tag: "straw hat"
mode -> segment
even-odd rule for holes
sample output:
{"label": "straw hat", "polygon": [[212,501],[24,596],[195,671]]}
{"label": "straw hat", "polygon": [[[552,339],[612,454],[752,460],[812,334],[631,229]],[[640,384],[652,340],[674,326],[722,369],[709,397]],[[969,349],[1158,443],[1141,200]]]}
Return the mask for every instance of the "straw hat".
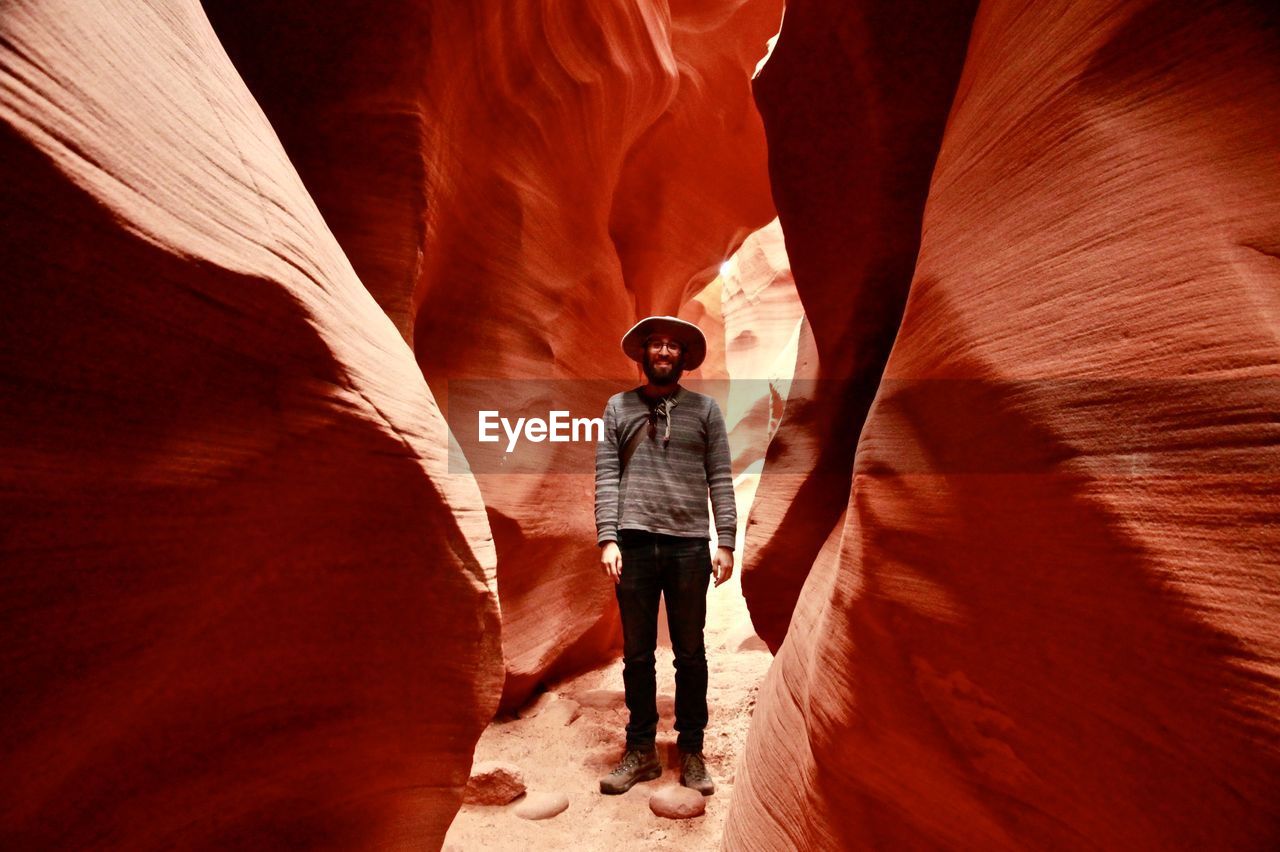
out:
{"label": "straw hat", "polygon": [[705,337],[700,329],[695,324],[670,316],[650,316],[635,324],[623,337],[621,343],[624,354],[643,365],[646,341],[655,334],[665,334],[682,344],[684,351],[684,360],[683,369],[689,371],[696,369],[704,361],[707,346]]}

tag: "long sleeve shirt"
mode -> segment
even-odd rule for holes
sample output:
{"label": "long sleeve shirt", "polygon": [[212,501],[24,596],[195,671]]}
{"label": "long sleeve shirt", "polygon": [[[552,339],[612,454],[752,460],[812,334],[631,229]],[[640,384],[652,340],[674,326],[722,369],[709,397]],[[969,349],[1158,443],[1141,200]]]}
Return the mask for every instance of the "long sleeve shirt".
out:
{"label": "long sleeve shirt", "polygon": [[[669,412],[664,419],[661,409],[654,416],[639,387],[610,397],[604,412],[604,433],[596,451],[595,512],[598,545],[617,539],[619,529],[645,530],[670,535],[708,538],[710,520],[706,503],[709,491],[719,547],[734,548],[737,522],[728,439],[723,414],[713,397],[679,387],[665,407]],[[630,461],[622,468],[622,453],[633,435],[644,430]],[[651,415],[656,422],[650,430]]]}

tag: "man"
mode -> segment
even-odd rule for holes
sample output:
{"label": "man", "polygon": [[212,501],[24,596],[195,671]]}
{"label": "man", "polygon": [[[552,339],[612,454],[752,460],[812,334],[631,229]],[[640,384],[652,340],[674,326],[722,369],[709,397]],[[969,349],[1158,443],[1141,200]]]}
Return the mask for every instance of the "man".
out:
{"label": "man", "polygon": [[[655,653],[660,595],[665,598],[676,673],[675,715],[682,784],[710,796],[715,789],[702,757],[703,735],[707,720],[707,665],[703,638],[708,582],[713,571],[717,587],[732,575],[736,520],[729,447],[723,415],[714,399],[679,386],[682,371],[695,369],[705,358],[706,340],[697,326],[673,317],[657,316],[639,321],[622,339],[623,352],[642,365],[647,384],[611,397],[604,412],[604,437],[597,446],[595,510],[602,569],[614,582],[623,627],[625,700],[630,716],[626,731],[626,751],[619,765],[599,782],[602,793],[621,794],[637,783],[659,777],[662,771],[655,745],[657,723]],[[707,496],[709,491],[718,543],[714,559],[709,556]]]}

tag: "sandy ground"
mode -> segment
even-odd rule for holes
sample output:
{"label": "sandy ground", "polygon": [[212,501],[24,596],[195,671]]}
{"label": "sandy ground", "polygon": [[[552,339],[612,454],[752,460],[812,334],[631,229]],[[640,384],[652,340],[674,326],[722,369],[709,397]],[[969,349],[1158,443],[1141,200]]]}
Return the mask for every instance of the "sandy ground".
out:
{"label": "sandy ground", "polygon": [[[717,850],[732,794],[737,762],[743,748],[758,687],[773,658],[752,632],[736,569],[732,580],[709,590],[706,635],[709,671],[709,721],[703,751],[717,790],[706,801],[706,813],[688,820],[670,820],[656,816],[648,807],[649,797],[661,787],[680,783],[673,725],[674,676],[663,611],[657,657],[660,722],[657,743],[666,770],[658,780],[639,784],[622,796],[603,796],[598,789],[598,779],[612,769],[622,754],[627,713],[622,692],[621,660],[553,685],[521,718],[495,720],[482,735],[475,750],[475,763],[497,759],[520,766],[529,792],[559,792],[568,796],[569,809],[551,819],[530,822],[515,815],[517,801],[505,806],[464,805],[450,828],[443,848],[452,852],[487,850],[575,849]],[[740,562],[742,527],[759,478],[748,474],[735,481],[740,523],[738,552]],[[563,724],[574,705],[579,705],[580,715],[570,723]]]}

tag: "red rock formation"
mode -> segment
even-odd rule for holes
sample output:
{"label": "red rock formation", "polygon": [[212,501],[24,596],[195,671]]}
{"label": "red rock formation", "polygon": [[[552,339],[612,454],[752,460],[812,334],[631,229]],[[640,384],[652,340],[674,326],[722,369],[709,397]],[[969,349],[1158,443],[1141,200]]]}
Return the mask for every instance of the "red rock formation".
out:
{"label": "red rock formation", "polygon": [[750,233],[774,218],[763,125],[752,98],[749,82],[770,38],[777,33],[782,11],[781,0],[673,0],[670,5],[670,46],[679,74],[674,100],[630,149],[616,190],[608,230],[615,244],[627,289],[635,294],[637,317],[653,314],[672,314],[716,276],[719,266]]}
{"label": "red rock formation", "polygon": [[702,363],[696,370],[685,373],[685,381],[691,383],[704,382],[698,387],[704,387],[706,392],[715,396],[722,409],[727,401],[727,382],[729,375],[726,357],[726,332],[722,301],[723,293],[723,282],[717,277],[705,286],[696,296],[685,303],[676,316],[697,325],[707,338],[706,354]]}
{"label": "red rock formation", "polygon": [[3,757],[0,773],[0,845],[7,848],[437,846],[460,801],[475,741],[496,705],[502,681],[492,547],[475,482],[444,473],[448,433],[409,350],[355,275],[194,0],[113,3],[110,14],[83,3],[14,1],[0,15],[0,539]]}
{"label": "red rock formation", "polygon": [[963,59],[974,2],[843,3],[808,0],[788,4],[782,37],[753,85],[769,138],[770,173],[795,284],[813,332],[815,364],[794,391],[767,457],[766,471],[752,509],[742,583],[757,630],[775,652],[782,640],[806,574],[848,498],[854,446],[898,328],[918,247],[920,220],[936,153]]}
{"label": "red rock formation", "polygon": [[394,322],[404,338],[411,343],[420,274],[427,247],[425,236],[429,202],[426,167],[430,118],[422,97],[433,40],[429,5],[407,0],[330,0],[321,7],[292,0],[257,0],[251,4],[228,0],[205,0],[204,6],[223,46],[264,112],[358,276]]}
{"label": "red rock formation", "polygon": [[735,475],[748,471],[758,474],[791,386],[803,316],[787,261],[781,229],[776,219],[748,236],[732,257],[721,266],[721,273],[682,307],[678,316],[699,326],[707,336],[707,355],[701,367],[687,375],[686,384],[715,398],[725,415]]}
{"label": "red rock formation", "polygon": [[[635,381],[637,371],[617,348],[622,333],[644,312],[676,313],[747,233],[772,218],[762,129],[750,99],[749,77],[780,17],[780,0],[655,3],[649,0],[572,4],[551,0],[469,3],[345,2],[318,19],[313,6],[289,1],[258,6],[213,2],[215,22],[362,278],[414,346],[424,375],[447,413],[450,381],[502,379],[505,407],[521,414],[545,413],[549,406],[597,417],[608,396],[601,384],[549,384],[549,380],[616,378],[616,391]],[[555,476],[477,474],[495,534],[509,678],[503,705],[516,706],[542,681],[608,657],[618,637],[613,590],[600,574],[593,542],[592,477],[569,461],[547,456]]]}
{"label": "red rock formation", "polygon": [[731,369],[735,376],[745,379],[768,379],[789,365],[778,363],[778,359],[796,335],[796,328],[803,316],[786,252],[780,222],[775,220],[749,236],[726,266],[723,275],[723,308],[727,351],[732,359]]}
{"label": "red rock formation", "polygon": [[[1206,6],[1156,2],[1022,3],[999,0],[983,4],[931,186],[920,255],[902,326],[859,444],[852,500],[803,590],[786,640],[760,696],[729,819],[726,848],[1276,848],[1280,834],[1280,584],[1274,555],[1280,551],[1280,455],[1274,424],[1280,405],[1280,270],[1280,69],[1273,17],[1244,1]],[[802,255],[788,243],[799,284]]]}
{"label": "red rock formation", "polygon": [[726,267],[723,278],[723,306],[726,359],[732,382],[724,409],[736,473],[749,469],[759,473],[770,441],[782,415],[794,375],[803,314],[785,250],[781,225],[776,219],[747,238]]}

